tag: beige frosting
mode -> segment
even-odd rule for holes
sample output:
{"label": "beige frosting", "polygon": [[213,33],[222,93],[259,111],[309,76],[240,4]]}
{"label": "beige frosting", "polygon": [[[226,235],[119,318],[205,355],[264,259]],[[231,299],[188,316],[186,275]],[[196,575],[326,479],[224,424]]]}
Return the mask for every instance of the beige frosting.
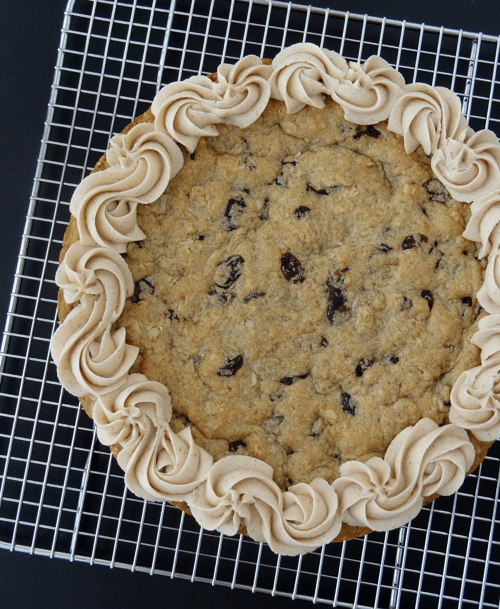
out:
{"label": "beige frosting", "polygon": [[462,484],[464,477],[474,461],[475,452],[465,431],[452,425],[440,427],[432,420],[424,418],[414,426],[406,428],[394,439],[386,452],[385,458],[374,457],[363,463],[352,461],[341,465],[341,476],[332,484],[338,493],[341,511],[345,522],[354,526],[366,526],[379,531],[389,530],[409,522],[421,509],[424,497],[437,493],[447,495],[454,493]]}
{"label": "beige frosting", "polygon": [[475,133],[469,128],[461,132],[457,138],[447,138],[441,147],[436,150],[431,160],[431,166],[436,176],[445,186],[456,200],[471,202],[500,188],[500,148],[497,136],[489,130],[483,130]]}
{"label": "beige frosting", "polygon": [[285,102],[288,113],[295,113],[307,105],[323,109],[324,105],[323,94],[337,86],[348,69],[347,63],[340,55],[320,48],[313,44],[305,43],[301,45],[295,45],[280,52],[274,59],[272,65],[273,69],[269,80],[271,87],[271,94],[273,98]]}
{"label": "beige frosting", "polygon": [[174,434],[168,425],[172,414],[170,397],[167,388],[159,383],[150,381],[142,374],[131,374],[121,389],[99,397],[94,405],[93,416],[97,426],[97,434],[101,442],[108,446],[119,446],[118,463],[124,469],[126,484],[136,494],[152,501],[183,500],[206,478],[212,464],[212,457],[194,443],[189,428],[184,429],[180,434]]}
{"label": "beige frosting", "polygon": [[152,124],[142,123],[137,125],[126,135],[119,134],[112,139],[106,157],[110,167],[106,170],[94,173],[85,178],[77,188],[71,200],[70,211],[76,217],[81,241],[84,245],[99,245],[111,247],[121,253],[126,252],[126,243],[142,239],[144,235],[137,225],[136,216],[137,203],[152,203],[163,193],[169,181],[182,167],[183,159],[180,149],[167,135],[157,132]]}
{"label": "beige frosting", "polygon": [[325,480],[317,479],[310,484],[296,484],[284,493],[273,480],[273,469],[266,463],[250,457],[236,456],[221,459],[213,465],[205,484],[201,486],[190,503],[191,511],[202,527],[212,530],[216,529],[229,535],[235,535],[243,525],[254,540],[268,543],[272,550],[278,553],[289,554],[305,553],[333,540],[339,533],[342,521],[338,512],[338,504],[336,492]]}
{"label": "beige frosting", "polygon": [[222,122],[244,128],[251,124],[261,115],[269,100],[270,94],[270,86],[268,80],[271,70],[270,66],[263,65],[260,59],[254,56],[247,56],[233,66],[225,64],[219,65],[217,84],[205,76],[194,76],[182,82],[169,84],[161,90],[155,98],[151,108],[155,118],[155,127],[158,131],[167,133],[175,140],[181,143],[192,153],[201,136],[217,136],[218,132],[215,125]]}
{"label": "beige frosting", "polygon": [[426,419],[398,434],[384,457],[342,464],[340,477],[331,485],[320,479],[292,486],[284,493],[275,482],[271,466],[251,457],[231,456],[212,464],[212,457],[194,443],[189,427],[175,435],[170,428],[171,406],[167,388],[130,371],[138,351],[125,343],[125,330],[112,328],[133,288],[131,275],[119,253],[126,251],[127,242],[145,237],[137,226],[136,207],[156,200],[183,163],[177,141],[192,152],[201,136],[217,136],[216,124],[223,122],[244,127],[258,118],[271,97],[283,100],[291,113],[307,105],[323,107],[323,95],[330,95],[342,105],[347,119],[370,125],[388,117],[394,131],[402,134],[409,151],[419,145],[432,152],[432,166],[453,195],[461,201],[476,200],[467,233],[483,242],[483,254],[491,254],[482,299],[490,312],[497,312],[500,300],[497,266],[498,243],[498,200],[500,148],[492,132],[466,130],[454,95],[425,86],[405,86],[402,77],[380,58],[371,58],[362,65],[346,63],[338,54],[301,43],[278,54],[270,67],[249,56],[233,66],[221,65],[217,84],[202,76],[166,86],[153,101],[154,125],[142,123],[112,139],[107,155],[109,169],[89,175],[75,191],[70,209],[77,218],[81,240],[70,248],[55,278],[67,301],[76,305],[53,336],[52,351],[62,384],[75,396],[94,395],[93,416],[101,442],[119,449],[117,459],[125,474],[126,483],[136,495],[152,500],[186,501],[202,526],[234,535],[243,526],[256,541],[266,541],[275,552],[300,555],[336,538],[342,522],[382,530],[398,527],[417,514],[426,495],[452,493],[460,486],[475,457],[465,429],[470,429],[481,440],[500,436],[500,411],[496,397],[500,364],[500,314],[482,320],[474,340],[483,350],[483,365],[462,375],[452,391],[451,424],[440,427]]}
{"label": "beige frosting", "polygon": [[480,259],[489,255],[496,246],[492,246],[492,243],[499,243],[500,202],[500,192],[496,191],[491,194],[480,198],[471,203],[471,217],[464,232],[464,237],[472,241],[480,242],[483,245],[478,253]]}
{"label": "beige frosting", "polygon": [[385,61],[379,57],[373,55],[362,65],[351,62],[348,70],[337,87],[333,88],[330,92],[332,97],[344,110],[344,115],[347,120],[363,125],[372,124],[385,120],[389,117],[392,109],[402,93],[402,88],[405,83],[403,77]]}
{"label": "beige frosting", "polygon": [[468,127],[465,118],[461,113],[461,105],[459,97],[453,92],[443,87],[435,87],[422,83],[413,83],[403,87],[403,94],[393,108],[388,125],[390,130],[403,136],[406,151],[411,154],[420,144],[427,156],[435,152],[438,146],[448,138],[452,138]]}
{"label": "beige frosting", "polygon": [[491,356],[479,366],[462,374],[453,387],[450,398],[452,405],[449,416],[450,421],[455,424],[471,431],[480,441],[492,441],[500,437],[500,355],[498,352]]}
{"label": "beige frosting", "polygon": [[337,53],[321,49],[312,44],[306,43],[290,47],[279,53],[273,61],[273,71],[270,78],[271,96],[275,99],[285,101],[288,113],[295,113],[307,105],[324,108],[323,94],[329,94],[344,110],[345,119],[362,124],[373,124],[388,118],[392,108],[402,93],[401,89],[405,84],[402,76],[380,57],[372,56],[362,66],[353,62],[349,64]]}
{"label": "beige frosting", "polygon": [[67,390],[80,397],[89,393],[96,395],[120,385],[126,376],[137,355],[137,348],[126,345],[124,328],[112,333],[111,326],[120,316],[126,298],[133,293],[132,275],[122,257],[110,248],[86,246],[77,241],[69,249],[56,274],[56,282],[63,289],[66,302],[79,302],[56,331],[52,340],[52,354],[57,365],[60,381]]}

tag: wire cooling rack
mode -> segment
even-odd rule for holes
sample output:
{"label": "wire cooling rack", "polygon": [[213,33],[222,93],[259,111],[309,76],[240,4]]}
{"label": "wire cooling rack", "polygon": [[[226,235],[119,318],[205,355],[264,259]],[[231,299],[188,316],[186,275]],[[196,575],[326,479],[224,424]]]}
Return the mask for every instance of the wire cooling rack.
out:
{"label": "wire cooling rack", "polygon": [[378,53],[402,71],[408,83],[415,80],[451,87],[462,97],[464,111],[475,129],[488,127],[500,134],[499,38],[275,2],[172,0],[171,4],[149,0],[72,0],[67,6],[44,135],[25,227],[0,356],[0,546],[7,549],[124,568],[309,600],[337,607],[498,607],[500,588],[499,446],[494,447],[475,476],[471,475],[457,495],[439,500],[404,528],[385,534],[376,534],[344,544],[330,545],[302,558],[276,557],[265,547],[243,537],[230,538],[201,530],[193,520],[168,505],[150,504],[134,497],[125,489],[122,475],[108,451],[99,445],[92,425],[75,400],[61,389],[49,351],[49,340],[57,324],[55,272],[65,227],[69,219],[69,201],[75,187],[92,168],[113,135],[149,106],[160,85],[196,74],[213,72],[222,61],[232,62],[249,53],[271,57],[285,45],[307,40],[337,51],[349,59],[361,60]]}

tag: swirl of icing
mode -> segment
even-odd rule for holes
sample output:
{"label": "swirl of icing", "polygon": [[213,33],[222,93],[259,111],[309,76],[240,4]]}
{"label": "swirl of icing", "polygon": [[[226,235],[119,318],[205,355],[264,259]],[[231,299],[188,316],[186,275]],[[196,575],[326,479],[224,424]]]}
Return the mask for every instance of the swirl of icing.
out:
{"label": "swirl of icing", "polygon": [[215,125],[223,121],[214,111],[216,102],[220,100],[220,96],[214,88],[214,83],[206,76],[194,76],[184,81],[170,84],[161,89],[154,99],[151,108],[155,118],[155,126],[158,131],[166,133],[174,140],[184,145],[190,152],[194,151],[200,138],[204,136],[217,136],[218,132]]}
{"label": "swirl of icing", "polygon": [[143,374],[131,374],[127,379],[125,384],[118,390],[99,397],[94,405],[93,416],[97,426],[97,434],[100,441],[107,446],[117,446],[119,450],[117,461],[125,473],[126,484],[136,495],[152,501],[179,501],[188,499],[190,493],[206,479],[213,461],[212,457],[205,451],[194,443],[189,427],[177,434],[173,433],[168,424],[172,414],[171,400],[167,388],[158,382],[149,381]]}
{"label": "swirl of icing", "polygon": [[484,280],[482,285],[477,294],[478,301],[485,310],[491,314],[496,314],[500,313],[500,258],[499,239],[500,231],[494,230],[494,236],[495,238],[492,249],[489,254],[488,261],[484,274]]}
{"label": "swirl of icing", "polygon": [[396,103],[390,114],[388,125],[389,130],[403,136],[406,153],[412,153],[420,144],[427,155],[433,154],[442,139],[453,138],[457,133],[461,133],[467,126],[466,118],[461,114],[461,105],[459,97],[451,90],[441,87],[435,87],[422,83],[412,83],[404,87],[403,94]]}
{"label": "swirl of icing", "polygon": [[128,266],[124,259],[112,249],[103,247],[85,246],[79,241],[71,245],[57,270],[55,278],[56,284],[62,289],[66,302],[73,303],[83,300],[84,295],[96,295],[105,294],[106,312],[103,316],[110,322],[116,321],[121,313],[126,298],[132,295],[134,287],[132,276]]}
{"label": "swirl of icing", "polygon": [[268,80],[272,70],[271,65],[265,65],[257,56],[246,56],[234,65],[221,64],[217,70],[218,80],[214,87],[220,98],[215,105],[215,112],[222,122],[242,128],[246,128],[260,117],[268,103],[272,91]]}
{"label": "swirl of icing", "polygon": [[482,246],[478,253],[479,258],[483,258],[500,246],[500,191],[496,191],[491,194],[480,198],[471,203],[471,217],[463,234],[464,237],[472,241],[481,242]]}
{"label": "swirl of icing", "polygon": [[183,163],[182,153],[175,143],[166,135],[155,130],[154,125],[147,123],[138,123],[126,134],[120,134],[112,138],[106,157],[111,166],[104,170],[91,174],[80,183],[71,200],[70,211],[76,217],[81,241],[85,245],[93,245],[97,244],[110,247],[121,253],[125,252],[127,242],[144,239],[144,234],[137,225],[136,208],[138,203],[150,203],[156,200],[164,191],[170,180],[179,170]]}
{"label": "swirl of icing", "polygon": [[462,373],[452,388],[450,397],[451,405],[449,415],[449,420],[456,425],[471,431],[478,440],[490,442],[500,438],[500,355],[496,353],[488,358],[482,365]]}
{"label": "swirl of icing", "polygon": [[122,384],[139,351],[138,347],[127,345],[125,327],[112,332],[111,328],[112,324],[106,320],[105,311],[107,310],[104,297],[95,298],[85,297],[70,313],[54,334],[52,344],[52,356],[57,366],[59,379],[63,386],[75,396],[81,397],[89,393],[98,396],[114,390]]}
{"label": "swirl of icing", "polygon": [[494,133],[488,130],[476,132],[468,128],[453,138],[448,138],[442,141],[431,159],[431,166],[436,176],[456,200],[467,202],[478,199],[500,188],[500,147],[498,139]]}
{"label": "swirl of icing", "polygon": [[321,49],[315,45],[308,43],[294,45],[281,51],[274,59],[272,63],[272,73],[269,79],[271,90],[271,97],[285,102],[288,113],[296,113],[307,105],[321,108],[325,106],[323,95],[339,82],[347,71],[348,67],[346,61],[336,53]]}
{"label": "swirl of icing", "polygon": [[198,488],[190,503],[191,511],[202,527],[231,535],[235,534],[243,527],[247,527],[247,532],[254,540],[266,542],[274,552],[289,555],[295,555],[311,551],[335,538],[340,530],[341,522],[337,509],[338,503],[336,493],[325,480],[315,479],[310,485],[298,484],[284,493],[273,480],[273,468],[266,463],[254,458],[237,455],[223,458],[213,465],[205,484]]}
{"label": "swirl of icing", "polygon": [[52,355],[57,366],[59,378],[66,389],[79,397],[89,393],[102,394],[120,384],[137,355],[138,349],[125,344],[125,328],[111,334],[111,327],[121,314],[126,298],[133,293],[133,281],[129,268],[119,254],[110,248],[86,246],[77,241],[69,249],[56,274],[56,282],[63,290],[67,302],[79,302],[55,332],[51,344]]}
{"label": "swirl of icing", "polygon": [[491,314],[480,319],[478,323],[478,330],[473,336],[471,340],[472,343],[479,347],[481,351],[481,361],[484,362],[490,358],[490,357],[500,353],[500,314]]}
{"label": "swirl of icing", "polygon": [[415,517],[421,508],[424,497],[437,493],[444,495],[452,494],[459,488],[474,460],[474,449],[465,431],[459,427],[451,425],[440,427],[432,420],[424,417],[415,426],[404,429],[391,443],[384,458],[373,457],[364,463],[353,461],[342,464],[340,470],[341,476],[332,484],[338,495],[343,521],[354,526],[367,526],[374,530],[385,531],[401,526]]}
{"label": "swirl of icing", "polygon": [[333,82],[330,91],[331,97],[343,108],[345,118],[350,121],[364,125],[377,123],[388,118],[395,104],[402,94],[402,88],[405,84],[404,77],[379,56],[370,56],[363,65],[351,62],[346,73],[337,86]]}

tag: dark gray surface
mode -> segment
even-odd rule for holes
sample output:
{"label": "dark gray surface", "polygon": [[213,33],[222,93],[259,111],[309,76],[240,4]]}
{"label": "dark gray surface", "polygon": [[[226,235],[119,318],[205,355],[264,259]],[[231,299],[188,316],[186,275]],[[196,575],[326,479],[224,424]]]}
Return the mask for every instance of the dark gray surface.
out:
{"label": "dark gray surface", "polygon": [[[0,324],[3,328],[23,228],[39,152],[59,41],[65,0],[18,0],[8,3],[4,1],[0,29],[0,144],[2,152],[0,156],[0,203],[2,214],[0,222],[0,242],[3,246],[0,276]],[[0,606],[6,609],[34,608],[38,609],[120,607],[166,606],[171,607],[287,607],[310,607],[310,603],[277,598],[184,581],[87,565],[40,557],[0,551]],[[399,0],[337,0],[328,2],[317,0],[314,5],[353,12],[473,31],[496,35],[500,33],[500,15],[497,2],[479,2],[475,0],[436,0],[424,3],[420,2],[404,3]]]}

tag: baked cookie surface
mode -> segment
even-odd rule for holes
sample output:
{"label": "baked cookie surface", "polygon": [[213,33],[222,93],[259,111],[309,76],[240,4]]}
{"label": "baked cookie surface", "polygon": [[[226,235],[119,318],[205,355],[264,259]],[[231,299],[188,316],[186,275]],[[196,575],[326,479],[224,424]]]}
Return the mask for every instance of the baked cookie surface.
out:
{"label": "baked cookie surface", "polygon": [[220,65],[216,79],[199,76],[162,88],[149,111],[112,139],[106,155],[76,190],[70,206],[72,214],[57,274],[61,323],[51,342],[61,384],[78,398],[95,423],[99,440],[114,452],[130,490],[149,501],[169,501],[191,512],[204,528],[228,534],[244,532],[282,554],[307,553],[330,541],[396,528],[408,522],[433,498],[454,493],[500,434],[500,320],[500,282],[497,278],[500,144],[491,131],[472,132],[460,112],[460,98],[448,90],[417,84],[405,86],[402,77],[381,58],[371,57],[362,65],[345,62],[338,54],[305,43],[284,50],[270,63],[249,55],[233,66]]}
{"label": "baked cookie surface", "polygon": [[141,349],[136,370],[169,387],[174,413],[172,428],[178,431],[189,424],[196,442],[217,460],[232,453],[260,458],[273,466],[275,480],[283,488],[320,477],[333,482],[343,461],[382,457],[395,435],[426,416],[443,425],[448,415],[451,386],[462,371],[479,364],[479,350],[469,342],[480,310],[476,297],[484,272],[474,244],[463,237],[470,206],[454,201],[435,177],[424,154],[406,155],[401,137],[390,132],[384,124],[363,128],[345,120],[339,105],[331,100],[324,109],[307,108],[290,116],[281,102],[271,102],[262,117],[245,130],[222,126],[218,138],[203,138],[158,202],[139,208],[138,222],[147,239],[128,245],[126,258],[136,287],[116,325],[127,329],[127,341]]}

